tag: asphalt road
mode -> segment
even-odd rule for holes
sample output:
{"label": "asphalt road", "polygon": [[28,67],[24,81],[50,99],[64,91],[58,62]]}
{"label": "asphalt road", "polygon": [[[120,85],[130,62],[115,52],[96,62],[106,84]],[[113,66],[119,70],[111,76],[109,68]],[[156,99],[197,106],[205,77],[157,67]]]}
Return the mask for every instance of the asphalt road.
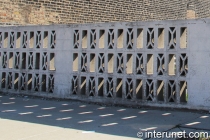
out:
{"label": "asphalt road", "polygon": [[[158,132],[181,132],[186,131],[187,133],[192,132],[208,132],[210,136],[210,113],[195,112],[176,110],[152,109],[144,108],[138,109],[110,106],[102,106],[94,104],[90,104],[77,101],[68,100],[64,101],[58,101],[50,99],[48,100],[40,98],[33,98],[26,96],[20,96],[18,97],[6,95],[0,95],[0,140],[52,140],[83,140],[81,139],[102,140],[113,139],[117,140],[130,139],[139,139],[136,134],[141,131],[145,140],[145,132],[155,131]],[[147,138],[151,140],[155,138]]]}

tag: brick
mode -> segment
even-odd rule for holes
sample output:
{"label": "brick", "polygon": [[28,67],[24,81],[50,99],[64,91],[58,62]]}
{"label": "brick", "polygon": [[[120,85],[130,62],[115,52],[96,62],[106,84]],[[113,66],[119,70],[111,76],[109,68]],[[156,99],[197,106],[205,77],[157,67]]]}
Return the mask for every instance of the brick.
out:
{"label": "brick", "polygon": [[[0,6],[0,20],[2,23],[4,18],[8,19],[7,20],[7,24],[13,23],[24,24],[40,24],[38,23],[41,19],[43,24],[49,24],[49,22],[54,24],[65,23],[63,24],[78,23],[94,23],[124,21],[164,20],[183,19],[207,18],[210,17],[210,1],[185,0],[179,1],[181,0],[160,0],[162,1],[156,0],[152,1],[148,0],[121,0],[117,1],[103,0],[91,0],[93,1],[80,0],[74,1],[76,0],[29,0],[31,1],[25,0],[18,1],[8,0],[4,0]],[[52,16],[50,19],[42,17],[46,17],[49,15],[55,15],[59,18]],[[14,19],[10,18],[12,14],[19,15]],[[27,10],[27,14],[22,10],[28,8],[31,10]],[[60,18],[60,21],[56,20]],[[6,14],[1,15],[5,12]],[[17,14],[14,13],[21,13]]]}

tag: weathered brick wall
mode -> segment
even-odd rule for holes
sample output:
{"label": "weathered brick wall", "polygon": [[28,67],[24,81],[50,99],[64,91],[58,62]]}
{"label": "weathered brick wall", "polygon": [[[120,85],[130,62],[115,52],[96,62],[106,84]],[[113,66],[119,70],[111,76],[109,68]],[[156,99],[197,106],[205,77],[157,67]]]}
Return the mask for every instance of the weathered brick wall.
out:
{"label": "weathered brick wall", "polygon": [[202,18],[209,18],[210,16],[210,1],[209,0],[205,0],[201,1],[202,0],[198,0],[194,2],[196,14],[197,17]]}
{"label": "weathered brick wall", "polygon": [[81,23],[94,23],[105,22],[128,21],[163,20],[167,19],[171,20],[176,19],[199,18],[206,18],[210,16],[210,9],[209,11],[210,4],[210,0],[115,0],[117,1],[109,0],[0,0],[0,24],[58,24]]}

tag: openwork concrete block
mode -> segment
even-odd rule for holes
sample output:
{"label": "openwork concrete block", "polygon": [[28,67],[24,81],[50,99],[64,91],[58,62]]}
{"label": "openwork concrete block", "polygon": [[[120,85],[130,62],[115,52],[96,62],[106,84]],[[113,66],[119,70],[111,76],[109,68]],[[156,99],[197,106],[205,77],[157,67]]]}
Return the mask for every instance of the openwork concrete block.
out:
{"label": "openwork concrete block", "polygon": [[146,44],[147,48],[148,49],[153,49],[154,47],[154,28],[148,28],[147,31],[147,46]]}
{"label": "openwork concrete block", "polygon": [[136,58],[136,74],[144,74],[145,67],[144,63],[143,59],[144,60],[143,54],[137,53]]}
{"label": "openwork concrete block", "polygon": [[109,29],[108,32],[108,47],[109,49],[113,49],[114,47],[115,42],[114,39],[114,29]]}

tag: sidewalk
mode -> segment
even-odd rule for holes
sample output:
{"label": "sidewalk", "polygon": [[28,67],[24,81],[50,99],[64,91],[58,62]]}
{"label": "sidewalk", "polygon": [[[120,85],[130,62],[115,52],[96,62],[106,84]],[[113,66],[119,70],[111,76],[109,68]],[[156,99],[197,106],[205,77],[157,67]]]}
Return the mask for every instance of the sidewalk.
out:
{"label": "sidewalk", "polygon": [[192,112],[188,111],[166,110],[161,109],[157,110],[147,109],[136,109],[120,107],[106,106],[101,106],[93,104],[90,104],[73,101],[67,101],[45,100],[38,98],[33,99],[29,97],[16,97],[0,95],[0,133],[1,131],[0,140],[7,140],[55,140],[59,139],[64,140],[77,140],[81,139],[102,140],[113,139],[117,140],[130,139],[138,139],[137,134],[140,130],[162,132],[175,132],[186,131],[187,133],[192,132],[208,132],[210,136],[210,113]]}

